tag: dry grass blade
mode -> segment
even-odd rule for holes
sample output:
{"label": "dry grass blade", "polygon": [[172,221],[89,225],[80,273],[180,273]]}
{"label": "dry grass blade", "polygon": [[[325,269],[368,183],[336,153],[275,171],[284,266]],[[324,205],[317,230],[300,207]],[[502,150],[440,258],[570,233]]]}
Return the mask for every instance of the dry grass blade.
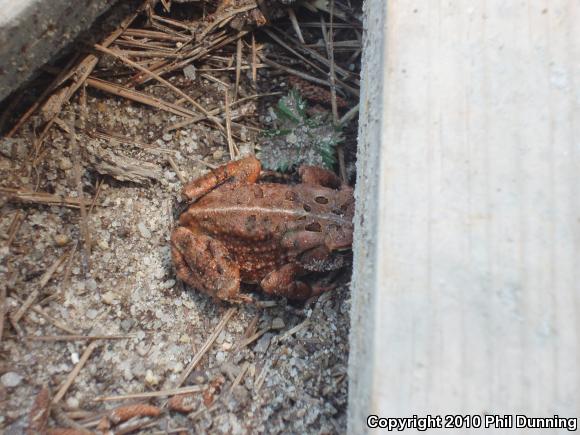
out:
{"label": "dry grass blade", "polygon": [[253,32],[252,35],[252,46],[251,44],[252,50],[252,81],[254,85],[256,85],[257,79],[257,50],[255,36]]}
{"label": "dry grass blade", "polygon": [[355,118],[359,111],[359,104],[358,104],[352,108],[345,114],[342,117],[339,121],[339,124],[344,126]]}
{"label": "dry grass blade", "polygon": [[51,402],[50,397],[50,393],[48,386],[44,385],[36,396],[28,416],[28,424],[26,430],[26,435],[45,434],[50,412]]}
{"label": "dry grass blade", "polygon": [[31,292],[21,306],[15,314],[11,316],[11,321],[13,325],[17,325],[22,317],[31,306],[35,302],[39,295],[39,291],[40,290],[36,289],[32,292]]}
{"label": "dry grass blade", "polygon": [[231,127],[231,115],[229,97],[229,92],[227,88],[225,91],[225,99],[224,106],[225,104],[226,126],[226,134],[230,156],[230,160],[234,160],[237,154],[237,148],[235,144],[232,136]]}
{"label": "dry grass blade", "polygon": [[91,247],[91,237],[89,229],[87,211],[84,201],[84,195],[82,179],[82,167],[80,159],[80,150],[77,144],[75,129],[75,124],[74,113],[69,121],[70,137],[70,147],[71,155],[73,158],[73,171],[77,189],[77,194],[79,203],[80,215],[80,219],[79,223],[81,236],[83,243],[84,250],[83,248],[82,262],[83,268],[86,274],[90,269]]}
{"label": "dry grass blade", "polygon": [[132,335],[96,335],[92,336],[88,335],[54,335],[52,336],[30,336],[24,337],[25,340],[32,341],[46,341],[50,342],[55,341],[75,341],[98,340],[115,340],[136,338]]}
{"label": "dry grass blade", "polygon": [[45,272],[40,279],[39,284],[40,289],[44,288],[51,278],[56,271],[72,253],[72,248],[71,251],[60,256]]}
{"label": "dry grass blade", "polygon": [[178,387],[182,385],[201,360],[201,359],[209,349],[217,338],[218,336],[225,327],[230,319],[235,313],[237,310],[236,306],[228,309],[210,336],[199,351],[194,357],[180,378],[177,384]]}
{"label": "dry grass blade", "polygon": [[15,214],[15,215],[9,227],[8,232],[8,236],[6,244],[7,247],[11,246],[22,223],[24,219],[24,215],[19,209]]}
{"label": "dry grass blade", "polygon": [[[330,0],[330,28],[327,33],[324,19],[321,14],[321,19],[322,29],[327,49],[328,58],[330,66],[329,76],[330,78],[330,84],[332,112],[334,124],[338,125],[338,114],[336,88],[336,81],[334,51],[334,31],[333,27],[334,21],[334,0]],[[337,151],[339,167],[339,171],[341,178],[344,183],[347,181],[346,168],[344,156],[344,150],[342,144],[338,144]]]}
{"label": "dry grass blade", "polygon": [[176,154],[176,150],[162,148],[158,147],[148,144],[139,142],[130,138],[125,137],[114,133],[97,130],[95,131],[86,131],[86,134],[93,138],[102,139],[110,143],[127,144],[151,153],[156,154]]}
{"label": "dry grass blade", "polygon": [[7,293],[6,288],[6,284],[7,283],[4,282],[0,283],[0,343],[2,342],[3,334],[4,324],[6,309],[6,295]]}
{"label": "dry grass blade", "polygon": [[243,46],[241,38],[237,40],[236,55],[236,59],[235,80],[234,101],[238,100],[241,69],[242,61],[242,48]]}
{"label": "dry grass blade", "polygon": [[[38,306],[31,306],[31,310],[42,316],[51,323],[57,328],[62,330],[70,334],[75,335],[79,335],[78,331],[74,330],[48,314],[41,308]],[[15,294],[11,294],[11,298],[13,298],[21,303],[25,302]]]}
{"label": "dry grass blade", "polygon": [[0,188],[0,193],[7,195],[10,201],[28,203],[34,203],[55,206],[60,206],[78,209],[80,205],[78,198],[61,196],[42,192],[37,192],[25,190],[21,190],[6,188]]}
{"label": "dry grass blade", "polygon": [[56,405],[64,396],[77,377],[81,370],[84,366],[94,350],[99,346],[99,342],[94,341],[89,344],[83,353],[79,361],[69,375],[64,383],[59,390],[51,402]]}
{"label": "dry grass blade", "polygon": [[325,80],[321,79],[315,77],[298,70],[279,64],[263,56],[260,56],[262,62],[268,65],[290,74],[297,76],[305,80],[321,85],[328,87],[330,86],[329,82]]}
{"label": "dry grass blade", "polygon": [[168,156],[167,159],[170,165],[174,171],[181,183],[186,184],[187,180],[179,169],[177,165],[171,156]]}
{"label": "dry grass blade", "polygon": [[306,44],[302,34],[294,9],[290,8],[288,8],[288,15],[293,28],[299,40],[302,44]]}
{"label": "dry grass blade", "polygon": [[206,386],[195,385],[197,386],[192,386],[167,390],[152,392],[130,394],[114,396],[100,396],[93,399],[93,402],[100,402],[115,401],[137,399],[141,399],[161,397],[167,397],[182,394],[186,394],[200,392],[204,390]]}

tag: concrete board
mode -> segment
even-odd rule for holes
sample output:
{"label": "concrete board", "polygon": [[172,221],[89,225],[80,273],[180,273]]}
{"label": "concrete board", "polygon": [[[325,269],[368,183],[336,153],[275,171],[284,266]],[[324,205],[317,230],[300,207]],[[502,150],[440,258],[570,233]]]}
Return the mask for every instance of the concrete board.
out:
{"label": "concrete board", "polygon": [[366,0],[365,49],[363,64],[357,206],[358,238],[355,242],[350,366],[349,433],[364,433],[367,414],[391,417],[433,414],[526,414],[533,417],[580,416],[580,189],[578,179],[580,160],[580,2],[567,0],[516,2],[489,0],[485,2],[427,2],[415,0]]}
{"label": "concrete board", "polygon": [[0,101],[33,75],[37,68],[49,61],[55,54],[73,40],[82,31],[87,29],[101,13],[105,12],[116,0],[0,0]]}

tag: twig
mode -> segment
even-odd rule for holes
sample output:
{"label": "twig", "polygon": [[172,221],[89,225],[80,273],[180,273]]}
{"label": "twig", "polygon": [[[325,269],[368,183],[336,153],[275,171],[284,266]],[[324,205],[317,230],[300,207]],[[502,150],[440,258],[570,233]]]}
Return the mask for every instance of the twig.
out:
{"label": "twig", "polygon": [[359,110],[359,104],[357,104],[357,105],[349,110],[339,121],[339,125],[345,125],[353,119],[357,114]]}
{"label": "twig", "polygon": [[4,326],[5,314],[7,310],[6,309],[6,295],[7,291],[6,288],[6,284],[7,283],[4,282],[0,283],[0,343],[2,342]]}
{"label": "twig", "polygon": [[263,56],[260,56],[262,62],[266,63],[266,64],[276,68],[289,74],[292,74],[302,78],[305,80],[321,85],[329,87],[328,81],[321,79],[315,77],[305,73],[283,65],[277,63]]}
{"label": "twig", "polygon": [[8,188],[0,188],[0,192],[8,195],[9,200],[18,202],[31,203],[37,203],[54,206],[62,206],[72,208],[79,208],[79,198],[67,197],[41,192],[37,192],[26,190],[20,190]]}
{"label": "twig", "polygon": [[86,80],[88,85],[97,89],[153,107],[181,116],[187,118],[198,117],[197,113],[185,108],[149,95],[125,87],[92,77],[91,77]]}
{"label": "twig", "polygon": [[302,44],[306,44],[302,34],[296,15],[293,8],[288,8],[288,15],[293,28],[299,40]]}
{"label": "twig", "polygon": [[225,327],[230,319],[234,314],[237,310],[236,306],[228,309],[212,333],[199,351],[194,357],[178,381],[177,384],[178,387],[182,385],[190,374],[195,368],[202,358],[212,345],[218,336]]}
{"label": "twig", "polygon": [[132,139],[116,134],[103,131],[98,130],[94,131],[85,131],[91,137],[101,139],[119,144],[128,144],[148,152],[155,154],[176,154],[177,151],[158,147],[144,143],[141,143]]}
{"label": "twig", "polygon": [[236,147],[232,137],[231,126],[231,115],[229,99],[229,91],[226,87],[225,92],[225,108],[226,130],[226,134],[231,161],[235,159],[236,153],[235,151]]}
{"label": "twig", "polygon": [[25,340],[32,341],[44,341],[48,342],[59,341],[74,341],[97,340],[115,340],[135,338],[135,335],[97,335],[93,336],[83,335],[54,335],[50,336],[28,336],[24,337]]}
{"label": "twig", "polygon": [[301,330],[305,328],[310,325],[310,320],[305,320],[303,322],[288,330],[283,334],[278,337],[278,341],[281,341],[293,335]]}
{"label": "twig", "polygon": [[51,402],[56,405],[64,396],[70,387],[73,383],[83,367],[91,355],[94,350],[98,347],[100,343],[95,340],[88,345],[77,364],[74,368],[70,373],[65,382],[61,387]]}
{"label": "twig", "polygon": [[168,390],[164,390],[152,392],[139,393],[122,395],[114,396],[101,396],[97,397],[92,400],[94,402],[101,402],[114,401],[136,399],[152,398],[161,397],[165,397],[177,395],[182,394],[194,393],[203,391],[206,387],[201,385],[195,385],[197,386],[192,386]]}
{"label": "twig", "polygon": [[[322,28],[325,38],[330,69],[329,73],[330,79],[331,102],[332,108],[333,121],[335,125],[338,123],[338,110],[337,106],[336,83],[335,65],[334,56],[333,30],[334,18],[334,0],[330,0],[330,28],[328,34],[326,31],[324,19],[321,14],[321,24],[323,24]],[[346,168],[344,156],[344,150],[342,144],[338,144],[337,151],[340,175],[344,184],[347,181]]]}
{"label": "twig", "polygon": [[251,58],[252,63],[251,68],[252,66],[252,81],[256,86],[257,78],[257,49],[256,45],[255,36],[253,32],[252,35],[252,60]]}
{"label": "twig", "polygon": [[51,402],[50,399],[50,392],[48,386],[44,384],[36,396],[28,416],[28,424],[26,430],[26,435],[44,434],[47,426],[50,413]]}
{"label": "twig", "polygon": [[24,219],[23,218],[24,214],[19,210],[18,210],[15,215],[9,227],[8,232],[8,238],[6,244],[7,247],[11,246],[22,223]]}
{"label": "twig", "polygon": [[36,300],[39,294],[39,290],[35,288],[35,290],[31,292],[18,310],[11,317],[11,321],[14,326],[19,322],[22,317],[26,312],[32,305]]}
{"label": "twig", "polygon": [[73,433],[77,434],[90,435],[93,433],[87,429],[80,424],[71,419],[62,409],[60,405],[54,404],[52,407],[51,412],[52,416],[57,423],[76,432]]}
{"label": "twig", "polygon": [[263,335],[271,329],[268,327],[256,332],[254,334],[243,341],[240,346],[240,350],[252,343],[258,339]]}
{"label": "twig", "polygon": [[45,272],[40,279],[39,284],[40,289],[44,288],[51,278],[54,273],[62,264],[71,253],[72,251],[60,256]]}
{"label": "twig", "polygon": [[[30,309],[45,318],[57,328],[62,330],[70,334],[78,335],[78,331],[72,329],[67,326],[58,320],[48,314],[41,308],[37,306],[31,306]],[[11,294],[11,297],[15,299],[21,303],[25,302],[15,294]]]}
{"label": "twig", "polygon": [[241,72],[242,56],[242,40],[241,38],[237,40],[236,60],[235,81],[234,97],[233,100],[235,101],[238,99],[239,91],[240,76]]}
{"label": "twig", "polygon": [[179,169],[177,165],[171,156],[167,156],[167,159],[170,165],[174,171],[181,183],[185,183],[188,181],[187,180],[183,175]]}
{"label": "twig", "polygon": [[89,229],[87,212],[84,201],[84,194],[82,180],[80,156],[80,150],[77,144],[75,128],[74,112],[69,120],[70,136],[70,151],[73,158],[74,175],[76,184],[80,211],[80,220],[79,224],[81,237],[84,245],[82,265],[85,273],[89,273],[90,269],[91,249],[91,238]]}

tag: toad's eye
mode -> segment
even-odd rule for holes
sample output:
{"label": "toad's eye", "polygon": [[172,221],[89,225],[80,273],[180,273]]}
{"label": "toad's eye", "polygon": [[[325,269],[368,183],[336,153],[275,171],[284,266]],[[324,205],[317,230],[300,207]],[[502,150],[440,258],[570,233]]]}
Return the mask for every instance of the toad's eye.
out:
{"label": "toad's eye", "polygon": [[315,201],[320,204],[328,204],[328,202],[329,202],[327,198],[323,196],[319,196],[315,198]]}

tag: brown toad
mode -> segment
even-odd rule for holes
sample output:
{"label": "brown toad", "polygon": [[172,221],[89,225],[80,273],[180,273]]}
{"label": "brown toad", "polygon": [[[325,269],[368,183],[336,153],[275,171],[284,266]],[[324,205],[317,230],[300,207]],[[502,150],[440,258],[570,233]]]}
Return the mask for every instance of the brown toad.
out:
{"label": "brown toad", "polygon": [[173,232],[171,238],[172,258],[179,278],[189,285],[218,298],[232,302],[250,302],[254,299],[240,291],[240,282],[259,284],[265,293],[302,300],[328,289],[321,286],[311,286],[298,278],[310,272],[322,272],[337,269],[343,265],[341,251],[348,249],[352,244],[354,203],[352,188],[345,186],[335,174],[321,168],[304,166],[299,169],[302,184],[258,183],[262,165],[255,157],[248,157],[219,167],[201,178],[191,181],[183,187],[182,195],[191,203],[179,218],[179,225]]}

